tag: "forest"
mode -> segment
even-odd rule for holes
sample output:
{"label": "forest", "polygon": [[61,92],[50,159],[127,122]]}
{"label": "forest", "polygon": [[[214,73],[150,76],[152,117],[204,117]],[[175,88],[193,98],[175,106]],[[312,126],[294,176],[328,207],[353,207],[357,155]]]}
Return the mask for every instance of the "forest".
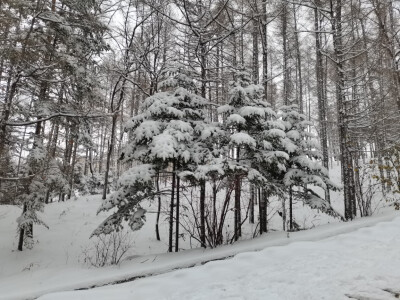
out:
{"label": "forest", "polygon": [[[192,247],[212,248],[261,235],[272,230],[271,218],[280,219],[280,230],[289,232],[308,229],[298,220],[304,205],[339,222],[373,215],[381,205],[400,209],[400,2],[395,0],[102,0],[0,0],[0,206],[18,206],[20,210],[16,229],[17,250],[32,249],[40,238],[36,233],[39,226],[48,227],[42,214],[51,203],[74,201],[83,195],[101,195],[97,213],[107,212],[107,216],[92,229],[91,238],[103,238],[127,229],[136,231],[142,228],[150,211],[154,238],[168,242],[168,253],[188,249],[179,243],[189,237]],[[253,224],[249,232],[246,224]],[[339,180],[331,179],[337,173]]]}

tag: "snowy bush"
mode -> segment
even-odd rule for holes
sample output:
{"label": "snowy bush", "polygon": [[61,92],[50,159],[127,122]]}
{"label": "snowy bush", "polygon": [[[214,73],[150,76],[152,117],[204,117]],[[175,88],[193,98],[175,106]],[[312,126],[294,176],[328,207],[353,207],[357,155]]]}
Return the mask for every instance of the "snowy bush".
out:
{"label": "snowy bush", "polygon": [[122,231],[115,231],[108,235],[102,234],[92,237],[92,242],[90,246],[86,247],[83,251],[83,259],[84,263],[94,267],[103,267],[109,265],[118,265],[127,255],[133,246],[133,241],[131,236],[129,232],[120,230]]}

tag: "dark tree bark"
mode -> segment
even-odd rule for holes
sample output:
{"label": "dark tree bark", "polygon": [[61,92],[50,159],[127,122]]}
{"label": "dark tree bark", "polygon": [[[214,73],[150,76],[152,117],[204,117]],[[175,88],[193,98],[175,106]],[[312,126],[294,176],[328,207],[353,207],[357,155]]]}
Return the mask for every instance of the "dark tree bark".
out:
{"label": "dark tree bark", "polygon": [[[241,181],[240,174],[236,174],[235,177],[235,194],[234,213],[235,211],[234,218],[234,240],[237,241],[241,235],[241,185]],[[236,152],[236,159],[238,163],[240,159],[240,151],[239,147],[237,147]]]}
{"label": "dark tree bark", "polygon": [[[175,220],[176,224],[175,233],[175,252],[178,252],[179,250],[179,236],[180,216],[180,177],[178,176],[176,176],[176,216]],[[179,170],[179,163],[177,163],[177,167]]]}
{"label": "dark tree bark", "polygon": [[169,243],[168,252],[172,252],[173,250],[173,235],[174,215],[174,209],[175,203],[174,205],[175,198],[176,178],[176,164],[174,160],[172,163],[172,176],[171,195],[170,205],[169,220]]}
{"label": "dark tree bark", "polygon": [[293,231],[293,193],[292,186],[290,186],[289,189],[289,231]]}
{"label": "dark tree bark", "polygon": [[260,229],[260,234],[266,233],[267,231],[267,197],[268,199],[267,191],[263,189],[259,188],[258,191],[259,205],[259,209]]}
{"label": "dark tree bark", "polygon": [[254,191],[255,187],[252,185],[250,185],[250,192],[249,213],[249,222],[250,224],[254,224],[254,208],[255,202],[254,200],[255,196]]}
{"label": "dark tree bark", "polygon": [[287,31],[288,19],[287,4],[286,0],[283,0],[282,7],[282,36],[283,58],[283,93],[283,99],[284,105],[288,105],[291,104],[290,101],[289,96],[290,92],[289,81],[290,79],[289,74],[290,72],[288,63],[289,57],[287,41],[288,41],[288,35]]}
{"label": "dark tree bark", "polygon": [[159,183],[160,183],[160,172],[157,172],[156,184],[156,188],[158,203],[157,210],[156,223],[155,227],[156,235],[157,240],[159,241],[161,240],[160,236],[159,225],[159,221],[161,213],[161,199]]}
{"label": "dark tree bark", "polygon": [[204,179],[203,178],[200,182],[200,237],[201,247],[206,248],[206,235],[205,216],[205,201],[206,187],[206,183]]}
{"label": "dark tree bark", "polygon": [[261,25],[261,36],[262,44],[261,42],[262,47],[263,75],[264,96],[265,100],[271,104],[271,107],[275,109],[275,104],[276,106],[275,100],[273,97],[269,97],[268,90],[268,36],[268,32],[267,27],[268,29],[267,16],[267,1],[264,1],[266,2],[262,4],[262,11],[263,13]]}
{"label": "dark tree bark", "polygon": [[299,38],[298,36],[297,21],[296,5],[294,3],[293,5],[293,9],[294,29],[294,37],[296,52],[296,58],[297,70],[296,68],[297,76],[296,88],[297,94],[297,98],[296,96],[298,107],[299,105],[299,111],[302,115],[304,113],[303,102],[303,92],[302,71],[302,63]]}
{"label": "dark tree bark", "polygon": [[252,34],[253,44],[252,63],[253,75],[253,82],[256,84],[260,83],[259,82],[259,40],[258,36],[259,36],[258,24],[256,20],[254,20],[253,23],[253,30]]}
{"label": "dark tree bark", "polygon": [[345,92],[344,54],[342,23],[342,0],[336,0],[334,5],[332,0],[331,1],[332,10],[331,10],[334,52],[335,56],[336,82],[336,94],[338,118],[339,138],[341,157],[341,166],[342,180],[344,183],[344,195],[345,217],[346,220],[352,220],[355,216],[356,202],[355,195],[354,176],[352,156],[350,151],[348,125]]}

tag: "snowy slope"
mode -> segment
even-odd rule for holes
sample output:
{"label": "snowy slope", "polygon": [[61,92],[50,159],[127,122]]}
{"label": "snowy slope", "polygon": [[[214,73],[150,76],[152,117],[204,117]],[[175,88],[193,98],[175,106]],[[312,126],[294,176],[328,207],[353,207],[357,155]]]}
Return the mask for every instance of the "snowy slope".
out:
{"label": "snowy slope", "polygon": [[[317,241],[294,242],[284,246],[268,247],[258,252],[241,253],[228,260],[210,262],[202,266],[172,272],[127,283],[83,291],[65,292],[50,294],[39,298],[40,300],[119,299],[147,299],[267,299],[271,300],[280,299],[395,299],[400,288],[400,216],[391,221],[380,223],[371,227]],[[315,240],[319,237],[371,224],[371,219],[367,219],[350,226],[329,226],[302,233],[287,240],[299,240],[306,235],[309,240]],[[264,238],[249,243],[256,249]]]}

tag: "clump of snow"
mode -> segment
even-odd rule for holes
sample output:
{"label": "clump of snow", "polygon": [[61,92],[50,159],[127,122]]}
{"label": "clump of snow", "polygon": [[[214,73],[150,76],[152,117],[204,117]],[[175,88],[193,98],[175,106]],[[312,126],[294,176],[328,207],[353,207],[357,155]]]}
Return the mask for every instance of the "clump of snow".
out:
{"label": "clump of snow", "polygon": [[255,146],[256,148],[256,141],[248,134],[244,132],[239,132],[231,135],[230,138],[231,143],[235,144],[236,145],[246,145],[254,148]]}

